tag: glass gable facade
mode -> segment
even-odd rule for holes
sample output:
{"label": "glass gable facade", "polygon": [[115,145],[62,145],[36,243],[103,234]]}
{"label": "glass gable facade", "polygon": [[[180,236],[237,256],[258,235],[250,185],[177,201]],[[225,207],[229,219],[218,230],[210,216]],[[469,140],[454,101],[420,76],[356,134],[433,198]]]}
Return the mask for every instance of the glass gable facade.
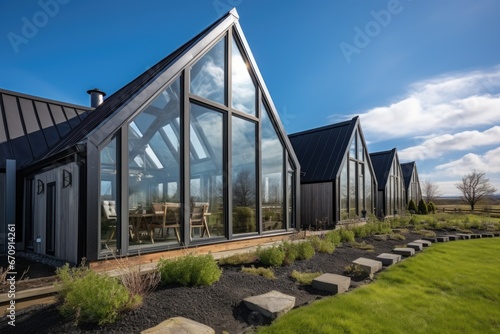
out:
{"label": "glass gable facade", "polygon": [[373,192],[375,188],[374,183],[374,177],[368,163],[365,158],[367,153],[360,135],[357,130],[355,135],[354,135],[346,157],[346,161],[342,167],[339,180],[340,184],[339,190],[340,198],[340,220],[352,219],[362,217],[366,217],[366,214],[374,214],[374,196]]}
{"label": "glass gable facade", "polygon": [[228,30],[222,37],[184,68],[179,75],[164,88],[100,149],[100,209],[99,248],[101,258],[111,251],[123,254],[144,249],[158,250],[189,245],[236,239],[241,236],[260,235],[277,231],[285,232],[295,226],[296,168],[289,155],[264,93],[256,83],[256,77],[236,36],[236,31]]}

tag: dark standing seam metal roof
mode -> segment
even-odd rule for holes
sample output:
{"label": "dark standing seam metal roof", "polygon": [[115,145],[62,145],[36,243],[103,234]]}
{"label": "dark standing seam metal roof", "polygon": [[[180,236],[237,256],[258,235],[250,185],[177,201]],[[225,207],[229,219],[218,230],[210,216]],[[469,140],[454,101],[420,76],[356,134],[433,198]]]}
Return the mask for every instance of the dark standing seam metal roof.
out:
{"label": "dark standing seam metal roof", "polygon": [[341,166],[342,161],[349,147],[351,135],[356,128],[358,117],[354,117],[352,120],[289,135],[289,137],[301,166],[301,170],[305,173],[301,179],[302,183],[322,182],[335,180]]}
{"label": "dark standing seam metal roof", "polygon": [[51,150],[63,138],[79,125],[90,113],[91,107],[79,106],[0,89],[0,169],[4,169],[6,159],[15,159],[17,168],[21,168],[30,164]]}
{"label": "dark standing seam metal roof", "polygon": [[401,167],[404,179],[405,185],[405,189],[407,189],[408,190],[414,170],[415,162],[410,162],[406,163],[401,163]]}
{"label": "dark standing seam metal roof", "polygon": [[65,138],[49,152],[44,158],[55,154],[79,143],[101,123],[114,113],[120,107],[125,104],[137,93],[144,87],[148,85],[155,77],[161,73],[207,34],[221,22],[225,20],[232,13],[230,12],[219,19],[199,34],[159,62],[125,86],[110,96],[99,106],[82,122]]}
{"label": "dark standing seam metal roof", "polygon": [[386,185],[389,175],[391,167],[394,157],[396,153],[396,149],[394,147],[392,150],[380,152],[370,153],[371,160],[375,173],[378,183],[378,190],[385,190]]}

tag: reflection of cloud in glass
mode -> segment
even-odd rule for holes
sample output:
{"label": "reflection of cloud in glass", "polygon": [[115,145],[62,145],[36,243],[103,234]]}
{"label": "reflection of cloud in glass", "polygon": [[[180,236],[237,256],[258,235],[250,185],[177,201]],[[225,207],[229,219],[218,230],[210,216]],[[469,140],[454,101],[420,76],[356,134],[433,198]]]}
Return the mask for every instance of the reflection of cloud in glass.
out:
{"label": "reflection of cloud in glass", "polygon": [[255,101],[256,89],[248,70],[247,65],[242,57],[236,42],[233,39],[232,46],[232,107],[238,110],[246,112],[255,116]]}
{"label": "reflection of cloud in glass", "polygon": [[232,128],[232,133],[233,153],[232,160],[233,166],[251,163],[255,163],[255,123],[248,121],[242,119],[237,117],[233,117]]}
{"label": "reflection of cloud in glass", "polygon": [[191,70],[191,77],[190,88],[192,93],[219,103],[224,104],[225,64],[224,39],[218,43],[197,62],[193,66]]}

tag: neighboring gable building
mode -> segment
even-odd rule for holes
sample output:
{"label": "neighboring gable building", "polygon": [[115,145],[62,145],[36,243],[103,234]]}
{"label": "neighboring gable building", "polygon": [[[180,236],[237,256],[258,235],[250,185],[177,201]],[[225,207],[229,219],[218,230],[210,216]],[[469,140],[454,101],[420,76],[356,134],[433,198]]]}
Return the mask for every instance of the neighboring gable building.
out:
{"label": "neighboring gable building", "polygon": [[422,194],[416,164],[415,162],[409,162],[407,163],[402,163],[401,167],[404,179],[406,198],[405,196],[406,204],[407,208],[411,199],[417,206],[422,197]]}
{"label": "neighboring gable building", "polygon": [[301,220],[304,227],[327,221],[331,225],[347,219],[362,217],[374,212],[377,183],[358,117],[354,117],[352,120],[289,135],[289,137],[301,165],[302,174],[301,179]]}
{"label": "neighboring gable building", "polygon": [[405,210],[406,206],[404,180],[400,163],[398,157],[396,148],[391,149],[393,150],[373,153],[370,153],[370,156],[378,183],[377,210],[377,216],[382,217],[396,214],[400,214]]}
{"label": "neighboring gable building", "polygon": [[[131,82],[110,96],[92,111],[81,107],[42,100],[9,93],[2,95],[5,109],[21,105],[13,121],[9,113],[0,112],[0,130],[6,129],[11,137],[0,137],[0,149],[8,153],[1,163],[0,182],[4,189],[16,191],[17,219],[12,212],[3,214],[6,218],[0,225],[15,223],[19,250],[25,248],[75,263],[84,257],[91,261],[103,259],[114,253],[120,256],[152,252],[292,233],[299,222],[299,187],[300,167],[239,24],[237,12],[233,10]],[[16,153],[18,148],[32,140],[48,144],[41,149],[34,144],[29,152]],[[42,124],[47,116],[34,118],[33,113],[47,112],[47,104],[52,124]],[[27,116],[37,119],[22,126],[20,119]],[[99,90],[91,92],[99,100]],[[17,180],[17,184],[7,181],[12,177]],[[6,208],[4,197],[0,207]]]}

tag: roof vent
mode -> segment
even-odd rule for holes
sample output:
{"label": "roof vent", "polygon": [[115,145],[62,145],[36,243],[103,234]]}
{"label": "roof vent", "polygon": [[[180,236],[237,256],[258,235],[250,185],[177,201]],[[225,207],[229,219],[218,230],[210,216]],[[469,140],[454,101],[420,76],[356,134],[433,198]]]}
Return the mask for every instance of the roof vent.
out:
{"label": "roof vent", "polygon": [[96,88],[89,90],[86,92],[90,95],[91,99],[91,107],[94,108],[98,107],[99,105],[103,103],[104,97],[105,95],[106,97],[106,93]]}

